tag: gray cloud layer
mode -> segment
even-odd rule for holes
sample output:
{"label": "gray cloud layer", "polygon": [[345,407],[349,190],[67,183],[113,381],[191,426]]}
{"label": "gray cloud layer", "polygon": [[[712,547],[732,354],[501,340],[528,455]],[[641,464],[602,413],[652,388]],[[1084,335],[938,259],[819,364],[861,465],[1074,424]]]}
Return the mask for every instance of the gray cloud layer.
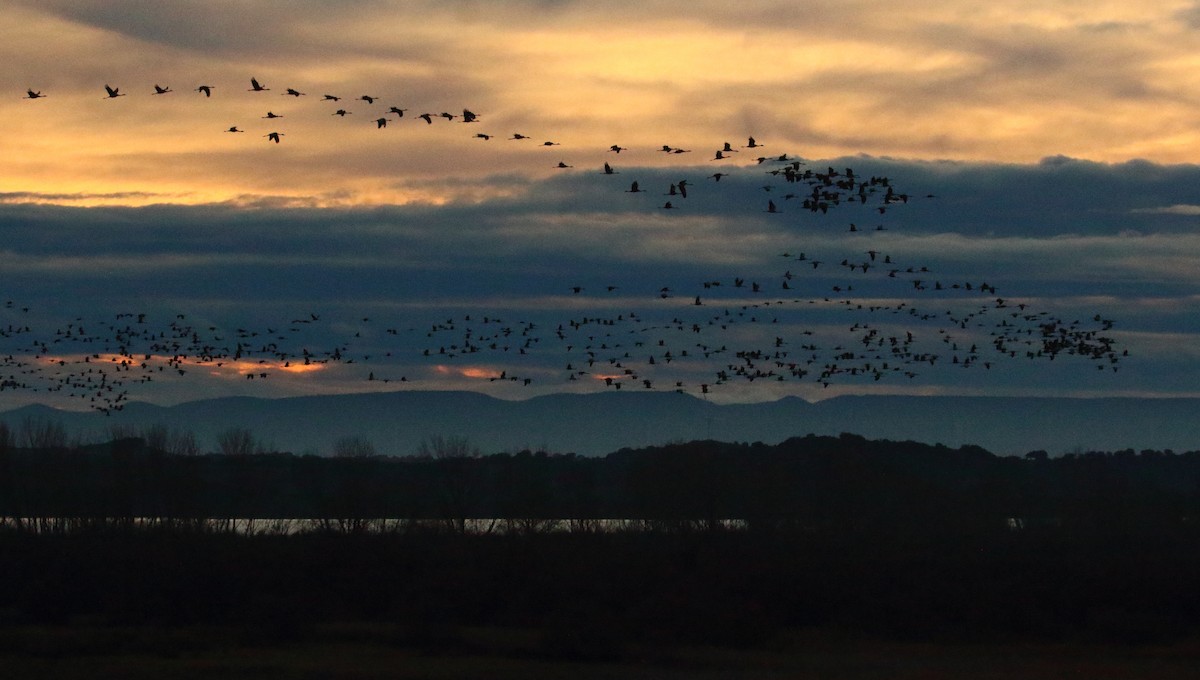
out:
{"label": "gray cloud layer", "polygon": [[[534,376],[533,390],[580,389],[564,380],[568,351],[550,348],[553,328],[570,320],[637,316],[640,322],[606,330],[638,338],[625,347],[653,347],[662,331],[676,348],[692,346],[686,328],[724,314],[742,324],[719,332],[708,326],[695,339],[769,349],[778,337],[794,346],[818,337],[826,350],[858,338],[846,329],[866,323],[892,334],[911,330],[935,348],[946,330],[987,344],[987,330],[955,329],[945,318],[926,322],[868,310],[906,305],[930,312],[966,314],[983,304],[985,320],[1001,319],[994,297],[1087,325],[1095,315],[1116,320],[1111,335],[1132,354],[1121,373],[1098,373],[1090,364],[1066,358],[1050,365],[1006,362],[1004,371],[922,370],[920,377],[815,388],[813,384],[738,384],[724,396],[755,400],[791,391],[815,398],[845,389],[1004,393],[1038,390],[1069,394],[1189,393],[1199,357],[1172,350],[1194,342],[1200,303],[1200,243],[1195,214],[1177,206],[1200,205],[1200,168],[1135,162],[1109,165],[1054,158],[1032,166],[913,162],[864,157],[812,163],[889,176],[910,198],[881,215],[871,206],[842,205],[824,215],[805,211],[778,186],[766,193],[757,169],[712,182],[708,168],[626,168],[618,178],[582,170],[524,184],[509,197],[459,203],[338,209],[251,207],[232,205],[75,208],[29,202],[37,196],[9,196],[0,209],[1,258],[10,308],[0,310],[0,327],[29,323],[48,335],[80,318],[93,326],[120,313],[143,313],[162,324],[180,314],[220,329],[284,327],[315,312],[327,323],[303,330],[313,347],[353,346],[359,363],[314,377],[281,379],[276,390],[365,388],[364,373],[407,376],[423,387],[474,384],[456,371],[467,368]],[[548,335],[523,358],[501,351],[438,361],[421,356],[457,342],[467,315],[485,332],[484,316],[534,323]],[[897,268],[927,267],[929,272],[889,277],[882,263],[864,275],[836,264],[866,262],[868,249],[893,259]],[[693,186],[677,210],[662,210],[669,184],[687,178]],[[690,367],[680,360],[677,372],[693,385],[711,378],[714,362]],[[996,296],[950,289],[955,284],[995,285]],[[763,283],[759,294],[731,286],[735,278]],[[9,337],[4,352],[27,350],[27,337]],[[945,283],[943,291],[916,290],[914,280]],[[434,325],[453,318],[460,328],[431,334]],[[648,192],[637,196],[624,191],[636,176]],[[765,213],[768,199],[777,201],[782,213]],[[510,178],[481,179],[513,186]]]}

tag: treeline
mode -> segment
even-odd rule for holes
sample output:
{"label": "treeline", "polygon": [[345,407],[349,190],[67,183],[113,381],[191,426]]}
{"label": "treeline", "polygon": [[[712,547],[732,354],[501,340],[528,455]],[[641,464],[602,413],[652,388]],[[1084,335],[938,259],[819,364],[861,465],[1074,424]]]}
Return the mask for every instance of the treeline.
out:
{"label": "treeline", "polygon": [[[472,630],[501,628],[531,636],[516,654],[643,659],[660,646],[679,644],[760,645],[799,627],[896,639],[1163,642],[1200,632],[1200,452],[1130,451],[1000,458],[976,447],[953,448],[842,437],[801,436],[775,446],[704,441],[617,452],[601,458],[526,452],[484,455],[461,438],[433,438],[412,457],[386,458],[363,452],[338,458],[271,453],[173,455],[134,438],[75,448],[0,448],[0,595],[0,632],[26,625],[226,626],[267,641],[293,641],[319,636],[322,622],[362,622],[386,643],[472,653]],[[247,531],[230,518],[316,518],[309,531]],[[634,531],[602,531],[604,518],[627,518]],[[471,531],[472,517],[509,531]],[[20,636],[1,635],[2,648]]]}
{"label": "treeline", "polygon": [[476,519],[502,519],[526,531],[555,529],[596,530],[599,520],[637,520],[645,528],[708,531],[731,529],[842,534],[848,532],[975,532],[1066,528],[1076,532],[1157,531],[1186,527],[1200,519],[1200,452],[1141,451],[1091,452],[1052,458],[1038,451],[1021,458],[995,456],[978,447],[953,448],[909,442],[873,441],[847,434],[837,437],[805,436],[774,445],[700,441],[616,452],[602,458],[528,451],[484,455],[463,438],[433,437],[410,457],[378,457],[368,445],[348,443],[337,457],[256,452],[252,447],[235,454],[182,455],[169,453],[141,437],[120,438],[99,445],[38,447],[0,446],[0,515],[9,527],[49,530],[108,524],[158,523],[164,526],[220,526],[220,520],[306,518],[320,528],[351,532],[403,527],[406,520],[436,520],[461,533]]}

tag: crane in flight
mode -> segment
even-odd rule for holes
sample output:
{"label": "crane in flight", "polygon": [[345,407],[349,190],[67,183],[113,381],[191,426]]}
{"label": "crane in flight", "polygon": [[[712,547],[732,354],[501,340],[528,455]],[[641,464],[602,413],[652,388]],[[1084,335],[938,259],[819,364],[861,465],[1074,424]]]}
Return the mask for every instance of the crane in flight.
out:
{"label": "crane in flight", "polygon": [[251,88],[247,91],[253,91],[257,92],[266,91],[270,89],[262,86],[257,80],[256,78],[252,77],[251,80]]}
{"label": "crane in flight", "polygon": [[27,95],[25,98],[29,99],[33,99],[42,98],[46,96],[39,91],[35,91],[31,89],[27,89]]}
{"label": "crane in flight", "polygon": [[115,98],[121,96],[125,96],[125,93],[119,93],[119,88],[114,88],[107,84],[106,83],[105,88],[107,94],[107,98]]}
{"label": "crane in flight", "polygon": [[173,92],[169,86],[165,87],[162,87],[156,84],[154,86],[155,92],[152,94],[159,95],[168,93]]}
{"label": "crane in flight", "polygon": [[214,86],[206,85],[201,85],[194,89],[196,91],[202,93],[207,97],[211,97],[211,91]]}

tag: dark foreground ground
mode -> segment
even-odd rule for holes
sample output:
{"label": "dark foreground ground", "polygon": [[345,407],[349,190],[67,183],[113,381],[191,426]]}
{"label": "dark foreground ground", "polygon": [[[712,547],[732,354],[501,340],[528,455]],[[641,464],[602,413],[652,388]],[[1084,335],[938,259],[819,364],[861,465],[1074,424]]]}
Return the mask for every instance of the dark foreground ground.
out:
{"label": "dark foreground ground", "polygon": [[973,534],[935,532],[838,534],[704,530],[595,534],[464,535],[449,533],[265,536],[128,529],[49,535],[0,532],[0,678],[100,678],[893,678],[1195,678],[1200,664],[1200,541],[1190,526],[1164,531],[1081,533],[1055,528]]}
{"label": "dark foreground ground", "polygon": [[[778,447],[701,442],[593,459],[532,454],[330,459],[276,455],[168,456],[138,441],[121,440],[92,450],[27,449],[0,458],[0,679],[42,677],[499,678],[1196,678],[1200,662],[1200,453],[1128,451],[1051,459],[1043,452],[1006,460],[985,452],[847,437],[794,439]],[[254,531],[219,518],[319,518],[300,534],[260,521]],[[638,525],[610,532],[588,518],[637,517]],[[465,520],[499,517],[503,531],[481,532]],[[384,517],[414,518],[415,522],[377,522]]]}
{"label": "dark foreground ground", "polygon": [[1063,678],[1193,680],[1200,665],[1200,638],[1163,644],[1128,646],[1093,643],[958,643],[892,642],[818,631],[781,631],[769,641],[752,649],[686,646],[630,648],[620,660],[545,659],[539,651],[545,630],[465,629],[457,641],[439,648],[414,647],[404,641],[404,634],[384,625],[324,625],[309,639],[284,642],[256,642],[254,632],[236,627],[172,629],[95,627],[83,624],[51,627],[11,627],[0,630],[4,641],[0,664],[10,678],[286,678],[396,678],[400,679],[509,678],[514,680],[615,678],[644,679],[873,679],[904,680],[913,679],[1034,680]]}

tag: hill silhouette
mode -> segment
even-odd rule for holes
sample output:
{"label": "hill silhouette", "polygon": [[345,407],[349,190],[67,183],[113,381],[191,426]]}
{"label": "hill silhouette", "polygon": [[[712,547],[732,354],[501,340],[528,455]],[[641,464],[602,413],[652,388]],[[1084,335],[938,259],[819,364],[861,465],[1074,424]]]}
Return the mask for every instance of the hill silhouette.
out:
{"label": "hill silhouette", "polygon": [[166,408],[137,402],[108,417],[94,412],[67,412],[34,405],[0,414],[0,421],[14,428],[29,419],[51,419],[85,441],[104,441],[117,426],[139,430],[154,424],[193,431],[202,450],[215,450],[216,437],[230,428],[246,428],[270,450],[326,454],[340,437],[365,437],[384,455],[408,455],[431,435],[462,435],[487,452],[533,449],[599,456],[623,447],[641,447],[700,438],[777,443],[801,434],[837,435],[845,431],[873,438],[941,443],[950,446],[977,445],[1001,455],[1019,455],[1039,449],[1058,454],[1074,451],[1154,448],[1184,450],[1200,446],[1200,399],[1102,399],[911,396],[844,396],[813,403],[791,396],[774,402],[720,405],[689,395],[674,393],[639,393],[557,394],[513,402],[469,392],[406,391],[269,399],[234,397],[189,402]]}

